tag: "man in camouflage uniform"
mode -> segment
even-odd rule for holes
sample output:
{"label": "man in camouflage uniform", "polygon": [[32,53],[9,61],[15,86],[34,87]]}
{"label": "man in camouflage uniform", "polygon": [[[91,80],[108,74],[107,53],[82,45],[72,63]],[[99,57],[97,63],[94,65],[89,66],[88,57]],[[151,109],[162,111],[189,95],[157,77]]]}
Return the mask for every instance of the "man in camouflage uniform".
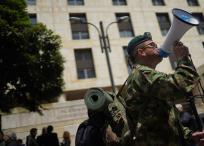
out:
{"label": "man in camouflage uniform", "polygon": [[[135,126],[135,130],[134,128],[136,138],[135,143],[139,146],[176,146],[181,145],[180,142],[178,129],[177,114],[175,110],[173,102],[169,102],[175,99],[185,97],[186,93],[191,92],[195,85],[199,79],[199,76],[196,71],[195,71],[191,62],[188,58],[188,48],[180,42],[175,43],[173,49],[178,60],[178,65],[173,74],[166,74],[155,70],[157,64],[163,60],[159,55],[159,50],[156,44],[152,39],[150,33],[144,33],[144,35],[137,36],[130,41],[128,45],[128,54],[133,66],[133,70],[128,78],[127,83],[123,91],[122,95],[124,98],[127,108],[127,110],[131,117],[130,124],[134,125],[129,127]],[[191,140],[193,139],[200,144],[204,135],[204,132],[199,132],[193,133],[188,128],[183,128],[184,138],[187,140]]]}

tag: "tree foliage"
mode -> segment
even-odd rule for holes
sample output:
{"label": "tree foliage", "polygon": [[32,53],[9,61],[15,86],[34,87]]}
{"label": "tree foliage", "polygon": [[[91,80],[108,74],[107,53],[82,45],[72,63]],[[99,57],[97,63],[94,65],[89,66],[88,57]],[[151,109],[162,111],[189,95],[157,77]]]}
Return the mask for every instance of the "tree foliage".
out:
{"label": "tree foliage", "polygon": [[63,67],[63,59],[59,51],[61,41],[59,36],[54,34],[51,30],[47,29],[45,25],[41,24],[31,25],[28,15],[26,11],[26,4],[24,0],[0,0],[0,70],[0,111],[7,112],[14,107],[19,106],[23,107],[31,111],[35,111],[38,110],[41,103],[45,103],[55,101],[57,97],[62,91],[63,81],[62,77]]}

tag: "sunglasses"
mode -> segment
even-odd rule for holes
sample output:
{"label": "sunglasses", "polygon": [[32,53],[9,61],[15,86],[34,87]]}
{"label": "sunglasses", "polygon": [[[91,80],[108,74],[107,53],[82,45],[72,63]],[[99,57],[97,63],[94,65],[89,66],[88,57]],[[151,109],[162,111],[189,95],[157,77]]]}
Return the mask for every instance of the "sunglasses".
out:
{"label": "sunglasses", "polygon": [[156,43],[152,42],[151,42],[147,44],[141,44],[143,45],[136,47],[139,49],[152,48],[157,48],[158,47]]}

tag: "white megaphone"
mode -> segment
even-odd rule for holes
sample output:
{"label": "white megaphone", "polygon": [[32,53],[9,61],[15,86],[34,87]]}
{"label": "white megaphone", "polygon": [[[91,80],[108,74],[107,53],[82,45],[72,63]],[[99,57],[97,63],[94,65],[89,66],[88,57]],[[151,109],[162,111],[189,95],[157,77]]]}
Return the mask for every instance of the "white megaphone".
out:
{"label": "white megaphone", "polygon": [[188,12],[181,9],[175,8],[172,11],[173,15],[174,15],[172,24],[168,32],[165,40],[163,44],[161,45],[159,55],[162,57],[168,57],[170,55],[171,51],[172,48],[175,41],[179,41],[184,34],[191,28],[194,26],[198,26],[199,25],[199,21],[194,17],[193,17],[191,13]]}

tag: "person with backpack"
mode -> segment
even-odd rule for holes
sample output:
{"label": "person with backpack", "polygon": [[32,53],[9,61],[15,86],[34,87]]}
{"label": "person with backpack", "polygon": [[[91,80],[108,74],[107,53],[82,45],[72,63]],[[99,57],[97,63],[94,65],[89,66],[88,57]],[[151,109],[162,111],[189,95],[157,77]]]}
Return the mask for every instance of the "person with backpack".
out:
{"label": "person with backpack", "polygon": [[[200,146],[204,144],[204,132],[193,132],[187,128],[183,128],[178,121],[178,114],[175,109],[174,100],[180,98],[185,97],[188,93],[192,91],[196,84],[199,80],[199,75],[195,70],[192,63],[189,58],[189,54],[188,49],[182,42],[175,42],[173,48],[175,55],[178,60],[178,65],[173,74],[166,74],[155,70],[156,66],[162,61],[162,59],[159,54],[159,50],[156,43],[153,41],[150,33],[143,33],[145,34],[134,37],[129,43],[127,49],[133,70],[129,76],[126,83],[125,87],[121,94],[125,101],[127,107],[126,108],[129,115],[129,123],[134,123],[134,125],[129,127],[134,127],[134,133],[135,145],[142,146],[175,146],[184,145],[184,143],[193,140]],[[180,139],[182,135],[184,139]]]}
{"label": "person with backpack", "polygon": [[105,133],[107,125],[106,123],[105,116],[103,112],[100,112],[88,110],[88,119],[82,122],[79,126],[76,134],[75,145],[76,146],[105,146]]}
{"label": "person with backpack", "polygon": [[60,146],[71,146],[71,139],[70,132],[68,131],[64,131],[63,136],[63,140]]}
{"label": "person with backpack", "polygon": [[26,146],[39,146],[36,139],[37,132],[37,128],[31,128],[30,131],[30,136],[29,134],[26,138]]}

